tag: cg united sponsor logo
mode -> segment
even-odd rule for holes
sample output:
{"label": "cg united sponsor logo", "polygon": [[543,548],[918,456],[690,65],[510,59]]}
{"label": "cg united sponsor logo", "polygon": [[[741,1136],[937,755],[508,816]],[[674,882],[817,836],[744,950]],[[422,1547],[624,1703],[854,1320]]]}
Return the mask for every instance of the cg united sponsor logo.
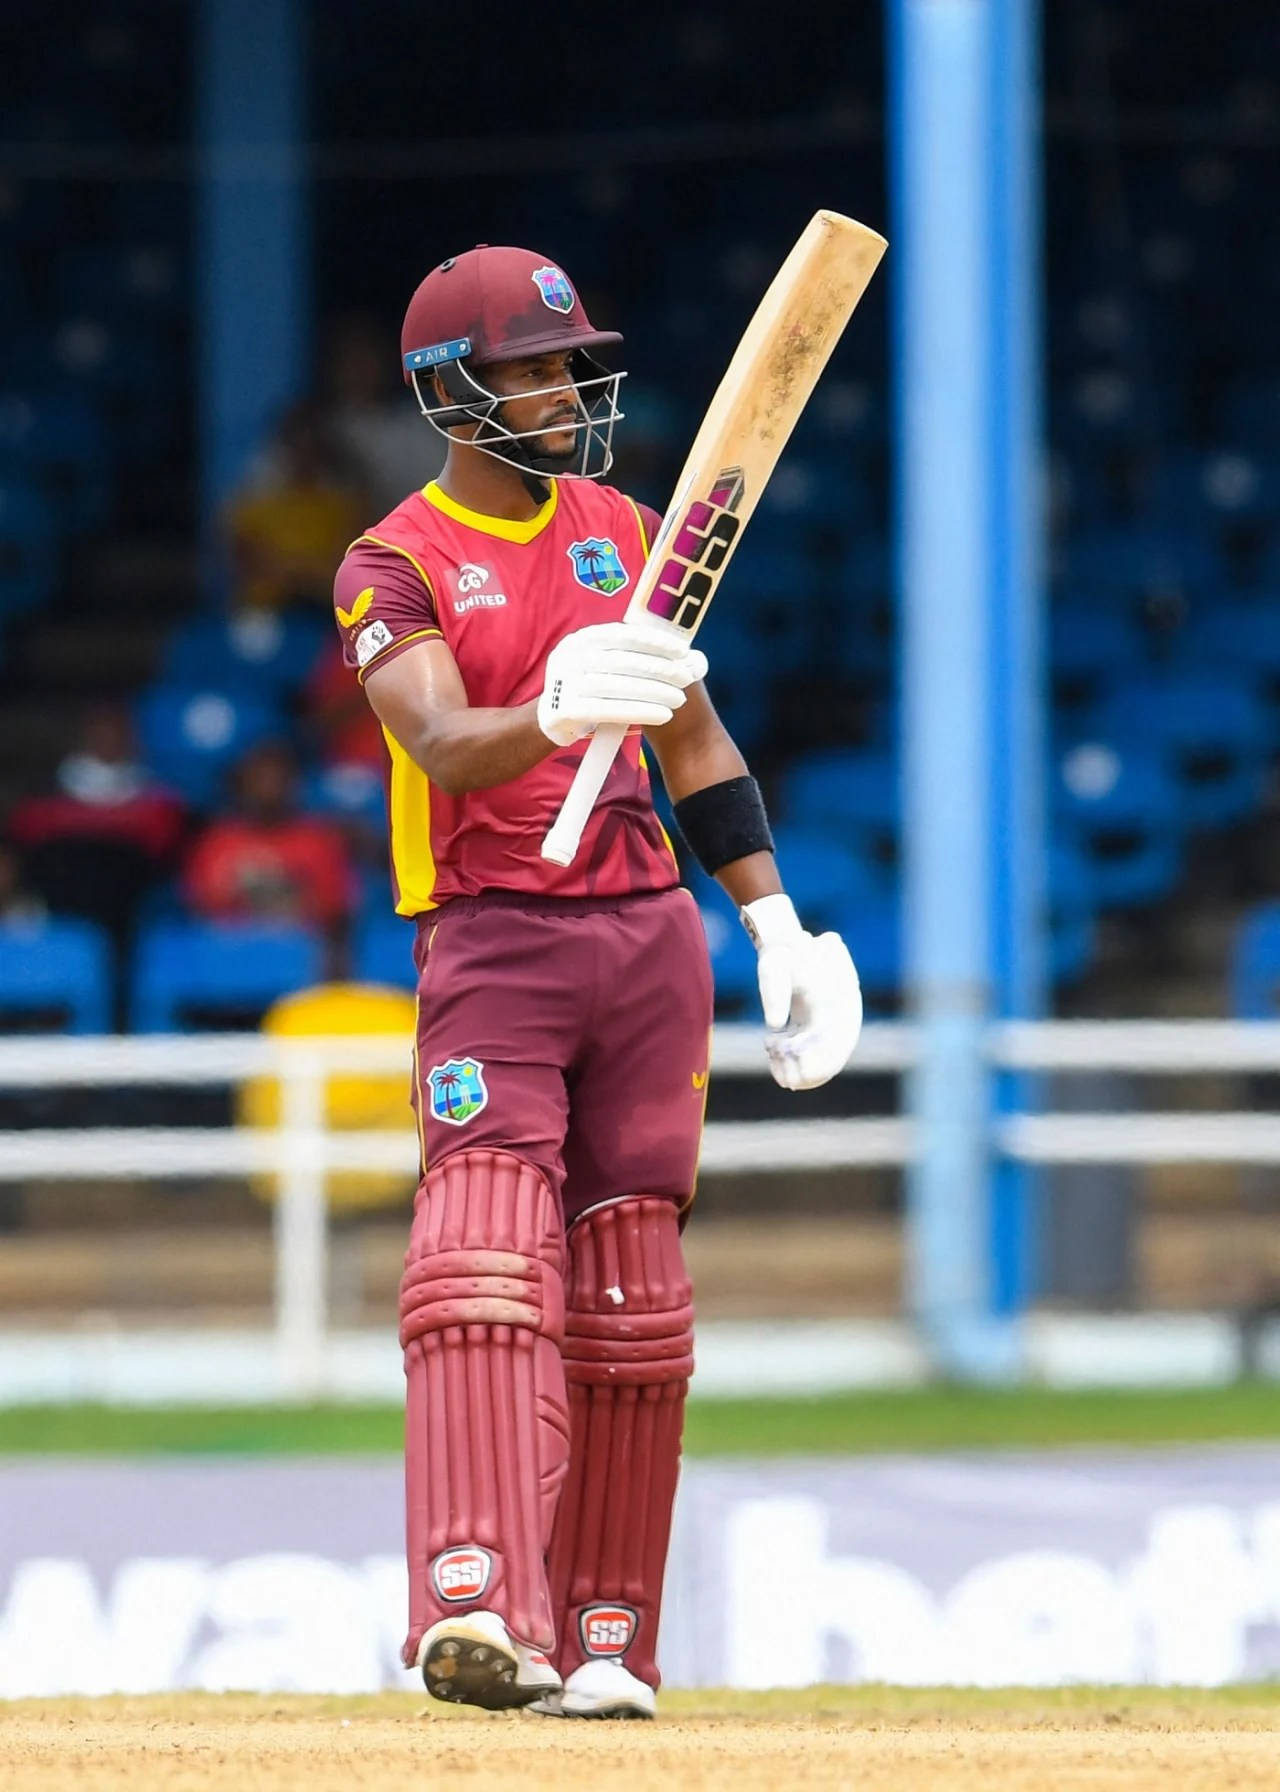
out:
{"label": "cg united sponsor logo", "polygon": [[633,1641],[638,1622],[634,1609],[619,1605],[597,1605],[584,1608],[579,1619],[582,1647],[590,1657],[620,1658]]}
{"label": "cg united sponsor logo", "polygon": [[480,1597],[487,1587],[492,1571],[492,1559],[488,1551],[475,1546],[462,1546],[448,1549],[435,1558],[431,1568],[432,1579],[436,1592],[442,1600],[453,1602],[469,1601]]}
{"label": "cg united sponsor logo", "polygon": [[456,582],[459,595],[454,600],[455,613],[460,615],[476,609],[504,607],[507,602],[506,593],[485,591],[484,587],[491,581],[492,573],[488,568],[474,563],[463,563],[459,568]]}

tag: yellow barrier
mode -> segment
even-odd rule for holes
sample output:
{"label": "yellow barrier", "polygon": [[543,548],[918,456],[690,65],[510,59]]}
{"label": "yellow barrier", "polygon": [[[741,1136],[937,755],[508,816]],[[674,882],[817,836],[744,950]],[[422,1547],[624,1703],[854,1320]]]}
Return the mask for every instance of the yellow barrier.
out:
{"label": "yellow barrier", "polygon": [[[327,1126],[334,1130],[415,1130],[410,1100],[416,1004],[410,993],[388,987],[351,983],[332,983],[291,994],[272,1005],[261,1026],[266,1035],[283,1038],[402,1035],[405,1043],[403,1073],[336,1073],[326,1078],[324,1112]],[[326,1175],[325,1190],[330,1209],[340,1211],[400,1204],[412,1192],[404,1177],[385,1171],[339,1170]],[[281,1100],[279,1080],[265,1076],[243,1083],[237,1091],[236,1116],[241,1125],[272,1129],[280,1124]],[[269,1175],[253,1177],[254,1191],[265,1200],[276,1199],[278,1178]]]}

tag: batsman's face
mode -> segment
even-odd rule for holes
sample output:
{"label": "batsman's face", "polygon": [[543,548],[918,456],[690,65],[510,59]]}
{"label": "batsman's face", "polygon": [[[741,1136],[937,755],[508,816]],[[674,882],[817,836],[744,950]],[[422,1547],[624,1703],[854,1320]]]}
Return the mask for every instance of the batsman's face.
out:
{"label": "batsman's face", "polygon": [[528,439],[533,450],[540,455],[569,460],[577,453],[577,431],[584,417],[573,380],[570,353],[562,352],[500,362],[485,370],[485,379],[491,390],[503,397],[502,420],[512,433],[535,432]]}

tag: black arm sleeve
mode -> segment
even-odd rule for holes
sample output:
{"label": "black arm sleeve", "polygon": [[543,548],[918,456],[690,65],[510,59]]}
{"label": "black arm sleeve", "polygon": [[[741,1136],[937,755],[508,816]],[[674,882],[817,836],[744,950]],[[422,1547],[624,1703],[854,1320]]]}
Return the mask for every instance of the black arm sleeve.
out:
{"label": "black arm sleeve", "polygon": [[673,805],[674,818],[686,843],[703,870],[712,877],[727,864],[757,852],[775,850],[761,793],[756,780],[748,775],[725,780],[689,794]]}

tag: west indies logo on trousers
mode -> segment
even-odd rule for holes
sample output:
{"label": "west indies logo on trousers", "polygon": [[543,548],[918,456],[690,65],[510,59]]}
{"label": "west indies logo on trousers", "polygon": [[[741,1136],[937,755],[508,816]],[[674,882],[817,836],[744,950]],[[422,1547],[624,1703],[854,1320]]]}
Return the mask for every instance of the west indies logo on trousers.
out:
{"label": "west indies logo on trousers", "polygon": [[488,1106],[489,1094],[483,1075],[484,1063],[471,1057],[452,1059],[431,1069],[427,1077],[433,1117],[448,1124],[463,1125]]}

